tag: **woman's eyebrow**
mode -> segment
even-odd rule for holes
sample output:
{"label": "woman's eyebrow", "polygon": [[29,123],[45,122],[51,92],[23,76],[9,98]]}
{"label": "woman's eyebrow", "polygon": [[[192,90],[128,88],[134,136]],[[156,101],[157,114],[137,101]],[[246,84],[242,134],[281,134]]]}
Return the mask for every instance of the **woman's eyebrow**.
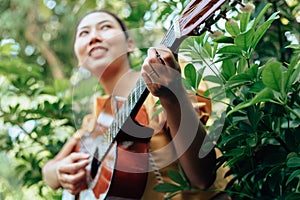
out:
{"label": "woman's eyebrow", "polygon": [[[112,21],[110,20],[105,20],[98,22],[96,25],[98,26],[104,23],[108,22],[112,23]],[[86,25],[86,26],[79,27],[78,30],[84,29],[90,27],[90,25]]]}

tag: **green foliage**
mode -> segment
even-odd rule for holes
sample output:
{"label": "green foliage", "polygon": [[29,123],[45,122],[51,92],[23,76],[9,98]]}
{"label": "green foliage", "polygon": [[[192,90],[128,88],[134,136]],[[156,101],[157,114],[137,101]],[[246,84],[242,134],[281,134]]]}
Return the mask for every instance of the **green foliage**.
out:
{"label": "green foliage", "polygon": [[[217,146],[223,152],[223,156],[219,159],[219,164],[224,163],[231,168],[228,174],[234,176],[227,189],[228,193],[235,199],[298,199],[300,195],[300,173],[299,169],[300,151],[300,81],[299,77],[300,63],[299,45],[290,45],[285,47],[287,51],[293,52],[289,60],[281,61],[282,57],[257,59],[257,52],[264,53],[257,49],[265,41],[262,41],[268,31],[279,17],[279,12],[273,12],[266,20],[264,17],[270,8],[274,8],[273,4],[265,4],[261,11],[250,17],[250,13],[241,13],[237,17],[226,22],[224,32],[228,35],[217,39],[207,40],[204,35],[201,42],[194,40],[194,46],[189,42],[185,44],[182,51],[192,57],[196,57],[189,49],[198,49],[197,53],[199,58],[206,54],[206,59],[220,66],[220,72],[203,78],[207,81],[217,85],[206,94],[213,102],[220,101],[217,91],[224,89],[229,103],[226,110],[225,123],[220,138],[216,137]],[[188,89],[195,84],[196,70],[189,69],[187,75],[186,81],[190,83]],[[216,53],[216,56],[209,56],[210,49],[206,47],[208,42]],[[269,42],[273,42],[276,47],[279,41],[271,38]],[[293,33],[299,36],[299,31]]]}
{"label": "green foliage", "polygon": [[[296,20],[295,14],[300,7],[296,4],[287,5],[286,1],[272,1],[270,5],[267,0],[254,1],[256,8],[253,13],[240,12],[224,24],[224,30],[217,25],[226,35],[215,39],[206,34],[184,41],[180,52],[191,58],[193,64],[189,64],[185,69],[183,82],[188,90],[196,93],[201,79],[214,85],[202,95],[215,103],[223,103],[227,111],[211,125],[211,137],[224,154],[219,160],[219,165],[226,163],[231,169],[228,175],[233,175],[232,181],[226,190],[235,199],[299,199],[300,188],[299,173],[300,146],[299,123],[300,107],[299,61],[300,45],[291,43],[291,38],[299,38],[299,24]],[[60,191],[54,192],[46,187],[42,180],[41,168],[46,161],[56,155],[65,141],[75,130],[80,121],[74,121],[72,115],[83,116],[84,112],[72,109],[71,104],[75,97],[82,98],[86,102],[87,93],[81,93],[82,88],[88,87],[83,82],[74,93],[70,92],[70,81],[57,79],[50,73],[52,66],[50,57],[61,63],[60,69],[69,77],[77,63],[73,55],[72,45],[73,31],[80,16],[87,11],[96,8],[105,8],[118,11],[121,17],[125,18],[129,29],[139,28],[151,24],[160,29],[165,27],[174,16],[179,13],[187,2],[183,0],[171,1],[161,1],[157,0],[145,1],[128,0],[124,1],[115,0],[105,1],[56,1],[54,5],[47,4],[55,1],[4,0],[0,4],[1,16],[0,38],[2,39],[0,47],[0,140],[1,152],[5,153],[11,161],[10,175],[1,173],[0,184],[0,198],[31,199],[36,198],[40,195],[42,199],[60,199]],[[187,191],[194,190],[187,181],[183,172],[170,171],[169,176],[173,182],[159,185],[154,190],[168,194],[168,199],[182,190]],[[152,34],[139,30],[134,39],[141,42],[137,47],[148,47],[155,41],[159,31]],[[143,49],[131,58],[134,68],[138,69],[146,50]],[[35,42],[25,34],[34,29]],[[207,76],[204,71],[208,68],[212,72]],[[40,194],[27,195],[29,190]],[[12,193],[16,190],[22,190],[19,195]],[[17,42],[7,40],[14,37]],[[216,133],[222,130],[221,137]],[[289,22],[283,24],[284,19]],[[2,156],[1,161],[7,158]]]}
{"label": "green foliage", "polygon": [[[64,80],[57,80],[51,85],[46,84],[41,73],[41,67],[27,63],[18,57],[18,44],[11,40],[2,40],[0,48],[0,79],[2,83],[0,92],[1,94],[0,119],[2,126],[0,134],[0,141],[1,151],[7,153],[15,158],[15,163],[13,168],[14,172],[11,176],[15,179],[22,180],[22,184],[28,188],[38,187],[40,195],[47,189],[42,181],[41,168],[45,162],[59,151],[65,141],[74,131],[74,125],[72,121],[71,98],[66,95],[68,86]],[[13,195],[8,191],[16,189],[8,183],[1,181],[6,189],[1,195],[8,196]]]}

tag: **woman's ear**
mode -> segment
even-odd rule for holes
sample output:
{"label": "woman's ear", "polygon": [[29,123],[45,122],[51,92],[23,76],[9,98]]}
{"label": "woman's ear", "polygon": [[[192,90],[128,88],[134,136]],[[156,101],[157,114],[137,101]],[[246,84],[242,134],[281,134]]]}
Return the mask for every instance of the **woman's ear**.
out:
{"label": "woman's ear", "polygon": [[128,53],[133,53],[134,52],[134,48],[135,48],[134,42],[132,38],[128,38],[127,40],[128,44]]}

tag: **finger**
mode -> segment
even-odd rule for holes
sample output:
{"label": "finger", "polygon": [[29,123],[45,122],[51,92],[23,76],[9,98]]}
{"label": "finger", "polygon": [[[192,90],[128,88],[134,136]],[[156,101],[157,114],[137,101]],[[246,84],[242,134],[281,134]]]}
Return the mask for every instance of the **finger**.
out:
{"label": "finger", "polygon": [[85,188],[86,182],[86,171],[82,170],[80,172],[74,175],[65,174],[61,174],[59,177],[59,181],[62,187],[68,190],[73,192],[74,193],[78,192],[82,189]]}
{"label": "finger", "polygon": [[69,193],[73,195],[75,195],[79,193],[81,193],[79,192],[83,189],[79,186],[77,186],[70,184],[64,184],[66,185],[62,186],[64,189],[68,190]]}
{"label": "finger", "polygon": [[148,52],[148,57],[151,59],[148,61],[152,63],[159,62],[159,60],[157,56],[156,55],[156,51],[157,53],[156,48],[152,47],[149,48],[147,54]]}
{"label": "finger", "polygon": [[58,153],[56,157],[57,159],[61,159],[69,155],[73,151],[75,147],[78,143],[78,140],[76,138],[72,137],[71,139],[66,142],[68,143],[65,143],[63,147],[59,153]]}
{"label": "finger", "polygon": [[173,53],[170,49],[161,47],[157,47],[159,48],[156,48],[156,51],[160,58],[164,61],[165,65],[169,66],[174,69],[178,71],[180,71],[181,70],[179,65]]}
{"label": "finger", "polygon": [[75,185],[85,179],[86,175],[86,171],[84,170],[80,170],[78,173],[74,174],[69,174],[61,173],[59,177],[59,180],[63,183],[68,183],[74,185]]}
{"label": "finger", "polygon": [[82,160],[89,159],[90,155],[91,154],[80,152],[74,152],[70,154],[70,157],[73,162],[78,162],[76,161]]}
{"label": "finger", "polygon": [[74,174],[78,172],[79,170],[84,169],[85,169],[85,167],[91,162],[88,160],[82,160],[76,163],[73,163],[62,165],[58,167],[58,171],[59,173]]}
{"label": "finger", "polygon": [[143,79],[147,86],[148,85],[152,83],[150,76],[146,73],[146,72],[142,72],[141,75]]}

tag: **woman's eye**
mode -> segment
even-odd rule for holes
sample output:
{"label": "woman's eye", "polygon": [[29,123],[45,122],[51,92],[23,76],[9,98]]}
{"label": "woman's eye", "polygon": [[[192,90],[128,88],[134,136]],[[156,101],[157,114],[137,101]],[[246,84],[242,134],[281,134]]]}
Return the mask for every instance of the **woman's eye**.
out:
{"label": "woman's eye", "polygon": [[101,26],[101,30],[106,30],[111,28],[111,25],[107,24],[105,24]]}
{"label": "woman's eye", "polygon": [[83,36],[88,34],[89,32],[85,30],[83,32],[82,30],[79,34],[79,36]]}

